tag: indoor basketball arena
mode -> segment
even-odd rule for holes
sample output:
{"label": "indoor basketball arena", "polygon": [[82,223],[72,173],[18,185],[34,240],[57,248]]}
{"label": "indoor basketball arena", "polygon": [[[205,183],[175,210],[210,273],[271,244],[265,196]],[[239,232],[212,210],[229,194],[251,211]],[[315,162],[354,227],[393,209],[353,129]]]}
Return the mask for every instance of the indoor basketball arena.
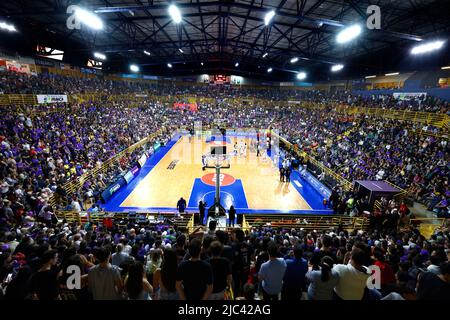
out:
{"label": "indoor basketball arena", "polygon": [[[241,315],[274,316],[277,302],[308,304],[325,300],[355,300],[383,304],[382,300],[450,300],[449,184],[450,2],[437,0],[390,1],[312,0],[149,1],[145,0],[1,0],[0,13],[0,301],[53,300],[69,301],[112,300],[146,300],[165,314],[203,317]],[[167,308],[163,300],[179,304],[180,308]]]}

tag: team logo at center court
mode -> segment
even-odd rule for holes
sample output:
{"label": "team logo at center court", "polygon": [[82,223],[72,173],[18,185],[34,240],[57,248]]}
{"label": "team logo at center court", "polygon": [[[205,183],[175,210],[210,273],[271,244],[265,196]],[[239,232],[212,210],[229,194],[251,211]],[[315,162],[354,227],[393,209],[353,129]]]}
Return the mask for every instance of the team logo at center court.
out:
{"label": "team logo at center court", "polygon": [[[220,186],[228,186],[234,183],[235,182],[235,178],[234,177],[230,175],[225,173],[221,173],[219,178],[220,180]],[[211,186],[215,186],[216,182],[216,173],[208,173],[201,178],[201,181],[206,184]]]}

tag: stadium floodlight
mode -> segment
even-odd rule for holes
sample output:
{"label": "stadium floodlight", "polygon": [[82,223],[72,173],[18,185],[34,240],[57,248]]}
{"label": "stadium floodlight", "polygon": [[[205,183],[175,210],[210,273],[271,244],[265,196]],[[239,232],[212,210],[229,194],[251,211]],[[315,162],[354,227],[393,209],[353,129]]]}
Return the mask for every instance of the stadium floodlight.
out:
{"label": "stadium floodlight", "polygon": [[290,62],[291,64],[295,63],[299,60],[298,57],[295,57],[291,59]]}
{"label": "stadium floodlight", "polygon": [[184,51],[180,48],[178,49],[180,53],[184,53]]}
{"label": "stadium floodlight", "polygon": [[390,76],[399,75],[399,72],[392,72],[394,73],[388,73],[384,75],[386,76]]}
{"label": "stadium floodlight", "polygon": [[272,70],[273,70],[270,66],[267,70],[268,73],[272,72]]}
{"label": "stadium floodlight", "polygon": [[172,64],[171,63],[167,63],[167,67],[170,68],[172,68]]}
{"label": "stadium floodlight", "polygon": [[369,75],[371,76],[367,76],[364,78],[368,79],[372,78],[376,78],[376,75]]}
{"label": "stadium floodlight", "polygon": [[262,59],[263,58],[267,57],[268,53],[266,52],[262,55]]}
{"label": "stadium floodlight", "polygon": [[443,70],[447,70],[450,69],[450,66],[445,66],[440,68]]}
{"label": "stadium floodlight", "polygon": [[235,65],[235,67],[238,67],[239,66],[239,62],[236,62]]}
{"label": "stadium floodlight", "polygon": [[177,24],[181,22],[182,20],[182,18],[181,13],[179,9],[176,5],[172,4],[173,5],[170,5],[168,10],[169,14],[174,22]]}
{"label": "stadium floodlight", "polygon": [[0,22],[0,29],[6,30],[12,32],[13,32],[17,31],[14,25],[5,23],[6,22]]}
{"label": "stadium floodlight", "polygon": [[299,72],[297,75],[297,79],[300,80],[304,80],[306,77],[307,76],[305,72]]}
{"label": "stadium floodlight", "polygon": [[266,14],[264,20],[266,26],[270,24],[271,20],[273,19],[275,15],[275,11],[273,10],[267,13]]}
{"label": "stadium floodlight", "polygon": [[130,70],[133,72],[139,72],[140,69],[139,68],[137,65],[131,64],[130,66]]}
{"label": "stadium floodlight", "polygon": [[335,64],[337,65],[333,65],[331,68],[332,73],[333,72],[337,72],[343,69],[344,67],[344,65],[340,64]]}
{"label": "stadium floodlight", "polygon": [[152,54],[148,51],[144,50],[144,52],[143,50],[144,54],[148,55],[149,56]]}
{"label": "stadium floodlight", "polygon": [[362,31],[362,30],[361,26],[356,24],[346,28],[337,34],[336,41],[339,43],[345,43],[350,41],[354,39],[360,35]]}
{"label": "stadium floodlight", "polygon": [[75,15],[79,21],[91,28],[95,30],[99,30],[103,29],[103,23],[101,19],[96,15],[93,13],[81,8],[77,8],[75,12]]}
{"label": "stadium floodlight", "polygon": [[102,60],[106,60],[106,56],[104,54],[97,52],[95,52],[94,55],[94,57],[99,59]]}
{"label": "stadium floodlight", "polygon": [[437,50],[441,48],[444,44],[445,41],[431,41],[433,42],[429,42],[421,44],[416,46],[411,49],[411,54],[417,55],[415,54],[421,54]]}

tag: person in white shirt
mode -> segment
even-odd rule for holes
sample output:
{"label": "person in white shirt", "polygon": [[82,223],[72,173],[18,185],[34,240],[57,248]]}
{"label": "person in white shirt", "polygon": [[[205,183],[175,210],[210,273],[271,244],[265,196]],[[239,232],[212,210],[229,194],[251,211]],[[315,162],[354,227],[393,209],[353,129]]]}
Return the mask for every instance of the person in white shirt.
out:
{"label": "person in white shirt", "polygon": [[350,262],[346,265],[342,264],[335,265],[333,269],[339,276],[339,281],[334,290],[335,293],[338,299],[347,300],[363,300],[364,293],[370,273],[369,269],[364,266],[363,265],[365,259],[365,255],[364,251],[358,248],[352,250]]}

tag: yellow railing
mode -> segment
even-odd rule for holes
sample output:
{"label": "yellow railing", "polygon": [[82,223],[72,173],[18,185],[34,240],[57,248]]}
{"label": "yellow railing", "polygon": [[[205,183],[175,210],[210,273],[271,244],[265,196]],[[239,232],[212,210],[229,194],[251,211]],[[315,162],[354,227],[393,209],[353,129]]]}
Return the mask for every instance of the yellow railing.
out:
{"label": "yellow railing", "polygon": [[291,148],[300,156],[304,158],[308,161],[313,165],[317,167],[321,170],[327,175],[331,177],[339,183],[345,191],[349,191],[353,188],[353,184],[329,168],[324,165],[324,164],[317,160],[312,156],[303,151],[299,150],[297,146],[292,144],[284,138],[280,136],[273,131],[272,131],[271,135],[278,137],[278,139]]}
{"label": "yellow railing", "polygon": [[35,95],[29,94],[0,94],[0,106],[13,105],[36,105],[37,103],[37,99]]}
{"label": "yellow railing", "polygon": [[347,230],[367,230],[369,227],[369,222],[367,217],[351,217],[340,215],[309,215],[287,214],[250,214],[248,215],[244,215],[245,223],[242,228],[247,230],[253,228],[268,226],[276,228],[278,227],[287,228],[294,228],[309,231],[317,230],[318,231],[328,230],[334,228],[341,227]]}
{"label": "yellow railing", "polygon": [[[67,195],[73,194],[75,192],[81,189],[84,183],[90,179],[96,177],[99,173],[106,172],[113,164],[121,159],[124,155],[132,153],[133,151],[149,142],[160,134],[164,130],[159,130],[159,131],[139,141],[118,153],[112,157],[102,163],[101,166],[93,169],[76,178],[76,180],[71,180],[67,182],[63,185],[63,189],[66,191]],[[50,199],[49,204],[54,205],[57,201],[56,194]]]}
{"label": "yellow railing", "polygon": [[440,230],[445,231],[443,230],[450,227],[450,219],[442,218],[415,218],[410,220],[410,224],[418,228],[421,234],[427,238],[427,239],[431,237],[431,235],[435,233],[436,230]]}

